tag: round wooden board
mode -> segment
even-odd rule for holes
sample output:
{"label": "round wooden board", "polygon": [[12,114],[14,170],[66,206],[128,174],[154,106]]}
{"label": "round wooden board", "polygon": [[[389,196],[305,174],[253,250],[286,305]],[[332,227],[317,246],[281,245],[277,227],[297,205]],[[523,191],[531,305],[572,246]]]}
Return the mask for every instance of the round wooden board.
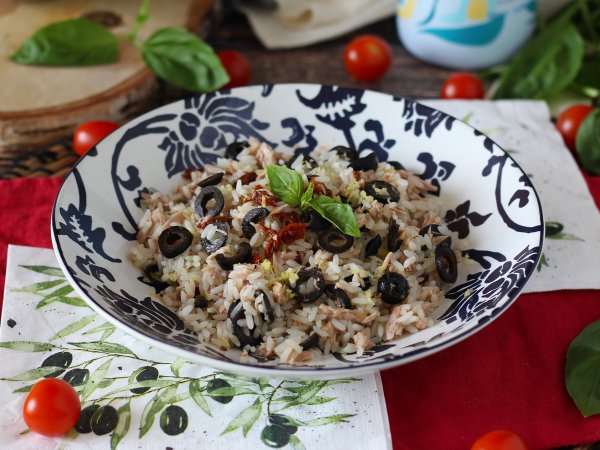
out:
{"label": "round wooden board", "polygon": [[[46,67],[18,65],[8,59],[33,32],[43,26],[56,21],[74,18],[93,11],[110,11],[121,17],[121,24],[110,29],[117,35],[124,35],[131,30],[140,4],[140,0],[56,0],[48,1],[2,0],[0,7],[0,97],[0,154],[17,152],[23,149],[40,148],[70,135],[79,124],[92,120],[106,120],[122,122],[155,106],[157,99],[159,85],[154,75],[145,65],[138,50],[124,38],[119,45],[119,60],[114,64],[86,67]],[[155,31],[166,26],[182,26],[195,31],[211,9],[212,0],[176,0],[151,2],[150,17],[138,37],[142,41]]]}

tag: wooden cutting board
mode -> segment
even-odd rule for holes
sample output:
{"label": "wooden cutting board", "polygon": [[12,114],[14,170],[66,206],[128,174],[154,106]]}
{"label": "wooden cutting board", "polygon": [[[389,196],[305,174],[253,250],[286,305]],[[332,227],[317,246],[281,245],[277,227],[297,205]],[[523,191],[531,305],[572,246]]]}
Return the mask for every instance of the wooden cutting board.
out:
{"label": "wooden cutting board", "polygon": [[[28,37],[41,27],[53,22],[80,17],[87,14],[101,12],[111,12],[111,21],[119,23],[108,27],[115,35],[124,36],[132,30],[141,0],[0,0],[0,153],[17,151],[21,149],[41,147],[70,135],[79,124],[92,120],[106,120],[122,122],[152,107],[158,90],[158,83],[152,72],[144,65],[140,52],[126,39],[121,40],[119,46],[119,60],[112,64],[87,67],[49,67],[20,65],[12,62],[8,59]],[[171,0],[151,2],[150,17],[138,35],[141,42],[158,29],[168,26],[183,26],[195,31],[210,9],[213,0]]]}

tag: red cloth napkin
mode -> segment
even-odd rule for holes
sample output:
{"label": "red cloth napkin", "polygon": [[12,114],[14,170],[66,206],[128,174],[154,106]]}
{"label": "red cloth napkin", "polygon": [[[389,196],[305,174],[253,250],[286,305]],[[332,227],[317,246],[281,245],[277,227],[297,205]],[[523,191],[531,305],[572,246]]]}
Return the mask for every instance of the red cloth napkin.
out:
{"label": "red cloth napkin", "polygon": [[[428,449],[466,450],[479,435],[495,429],[510,429],[522,436],[532,450],[595,442],[600,440],[600,416],[584,419],[573,404],[564,387],[564,368],[566,352],[570,343],[584,327],[600,318],[600,291],[565,291],[523,295],[500,317],[474,336],[442,352],[410,364],[382,372],[382,376],[394,447],[398,450]],[[6,246],[10,243],[50,248],[49,220],[52,203],[60,184],[60,179],[20,179],[12,181],[0,181],[0,286],[3,290],[6,261]],[[590,188],[600,208],[600,177],[587,177]]]}

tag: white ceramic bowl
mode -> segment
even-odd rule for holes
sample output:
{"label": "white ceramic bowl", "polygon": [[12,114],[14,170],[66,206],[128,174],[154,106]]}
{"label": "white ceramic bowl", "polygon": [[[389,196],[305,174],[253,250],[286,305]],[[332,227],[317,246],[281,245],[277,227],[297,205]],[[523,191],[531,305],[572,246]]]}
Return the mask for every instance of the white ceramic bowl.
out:
{"label": "white ceramic bowl", "polygon": [[[114,325],[146,342],[192,361],[230,371],[265,376],[304,378],[354,375],[410,362],[448,347],[473,334],[502,313],[513,302],[537,266],[543,242],[543,220],[539,199],[529,179],[511,157],[484,135],[465,124],[441,112],[409,100],[369,91],[328,86],[290,84],[246,87],[192,98],[163,106],[128,123],[103,140],[77,163],[65,180],[55,201],[52,218],[52,234],[55,253],[70,282],[91,306]],[[127,256],[142,213],[138,206],[141,191],[151,188],[169,192],[180,182],[180,171],[215,160],[229,143],[253,136],[279,149],[310,149],[318,145],[343,145],[375,151],[381,160],[398,160],[408,169],[440,187],[441,198],[447,209],[446,218],[457,237],[467,238],[469,259],[478,263],[460,267],[459,279],[446,294],[447,299],[435,312],[437,325],[371,349],[364,355],[329,355],[299,366],[254,359],[240,363],[240,350],[223,351],[205,344],[198,344],[194,334],[185,329],[175,313],[149,298],[149,289]]]}

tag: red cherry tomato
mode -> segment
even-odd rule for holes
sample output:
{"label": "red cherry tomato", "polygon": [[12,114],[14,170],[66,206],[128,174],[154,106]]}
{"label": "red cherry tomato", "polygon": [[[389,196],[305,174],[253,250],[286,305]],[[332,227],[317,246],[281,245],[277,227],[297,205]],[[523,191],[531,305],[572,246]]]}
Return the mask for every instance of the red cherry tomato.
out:
{"label": "red cherry tomato", "polygon": [[522,439],[518,435],[513,432],[504,430],[497,430],[485,434],[476,440],[474,444],[471,446],[471,450],[528,450],[528,448]]}
{"label": "red cherry tomato", "polygon": [[453,74],[444,81],[441,88],[440,97],[443,99],[483,99],[485,92],[484,86],[481,80],[476,76],[467,72],[459,72]]}
{"label": "red cherry tomato", "polygon": [[349,74],[358,80],[363,81],[373,81],[382,77],[390,67],[392,58],[392,51],[389,45],[385,40],[373,35],[362,35],[352,40],[347,46],[345,50],[344,57],[345,68]]}
{"label": "red cherry tomato", "polygon": [[240,52],[232,50],[225,50],[217,53],[217,55],[230,78],[230,81],[222,88],[230,88],[244,86],[250,84],[252,75],[251,66],[247,58]]}
{"label": "red cherry tomato", "polygon": [[573,151],[575,151],[576,145],[576,139],[577,133],[581,124],[590,112],[595,108],[589,105],[578,104],[580,105],[575,105],[568,108],[560,115],[556,123],[556,125],[567,147]]}
{"label": "red cherry tomato", "polygon": [[109,134],[116,130],[119,126],[118,124],[106,121],[90,121],[92,122],[87,122],[79,126],[75,131],[73,137],[73,147],[77,154],[82,156],[86,153],[100,141]]}
{"label": "red cherry tomato", "polygon": [[43,435],[50,436],[62,436],[74,426],[79,418],[81,407],[80,401],[77,393],[70,384],[63,380],[54,378],[47,378],[36,383],[28,394],[23,407],[23,416],[26,423],[31,430]]}

